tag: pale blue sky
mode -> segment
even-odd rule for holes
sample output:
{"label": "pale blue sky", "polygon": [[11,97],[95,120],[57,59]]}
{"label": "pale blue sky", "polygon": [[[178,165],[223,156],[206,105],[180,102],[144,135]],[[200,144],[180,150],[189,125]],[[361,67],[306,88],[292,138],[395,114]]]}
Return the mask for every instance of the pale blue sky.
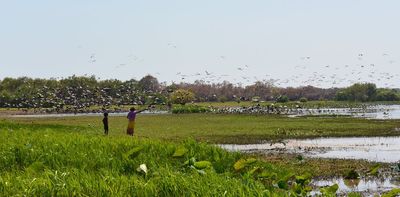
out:
{"label": "pale blue sky", "polygon": [[[225,80],[247,84],[257,80],[274,78],[282,79],[275,84],[283,86],[315,85],[324,87],[345,86],[355,82],[374,82],[381,86],[399,87],[400,63],[400,28],[397,24],[400,17],[400,1],[396,0],[278,0],[274,1],[260,0],[204,0],[200,1],[180,0],[147,1],[73,0],[60,0],[10,1],[0,0],[0,79],[8,76],[53,77],[63,77],[73,75],[95,75],[103,79],[111,78],[126,79],[134,78],[139,79],[146,74],[153,74],[162,81],[191,81],[202,78],[207,81],[214,82]],[[178,72],[187,76],[176,76]],[[208,76],[205,71],[214,73]]]}

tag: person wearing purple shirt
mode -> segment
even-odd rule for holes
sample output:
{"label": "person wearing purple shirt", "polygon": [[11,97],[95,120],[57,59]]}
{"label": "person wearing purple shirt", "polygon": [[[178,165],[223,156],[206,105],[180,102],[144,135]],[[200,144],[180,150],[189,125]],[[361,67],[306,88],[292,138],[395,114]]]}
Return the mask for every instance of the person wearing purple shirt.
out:
{"label": "person wearing purple shirt", "polygon": [[146,110],[147,109],[141,110],[136,111],[134,107],[132,107],[131,109],[130,107],[130,112],[128,113],[127,118],[129,121],[128,123],[127,134],[133,136],[134,132],[135,122],[136,114],[141,113],[141,112]]}

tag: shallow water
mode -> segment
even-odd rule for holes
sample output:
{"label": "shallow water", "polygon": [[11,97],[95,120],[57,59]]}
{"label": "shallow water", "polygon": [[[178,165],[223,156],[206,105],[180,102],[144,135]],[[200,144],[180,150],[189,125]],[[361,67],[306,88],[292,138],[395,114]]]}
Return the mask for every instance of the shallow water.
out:
{"label": "shallow water", "polygon": [[292,112],[288,117],[293,117],[309,115],[344,115],[356,117],[360,118],[379,119],[400,119],[400,105],[378,105],[374,106],[369,106],[365,108],[333,108],[311,109],[298,109]]}
{"label": "shallow water", "polygon": [[328,158],[351,159],[363,159],[371,161],[391,163],[396,162],[400,162],[400,137],[344,137],[340,138],[327,138],[305,139],[294,139],[284,140],[278,143],[250,144],[245,145],[227,144],[220,145],[222,148],[233,151],[252,152],[257,152],[261,153],[269,151],[277,151],[291,153],[301,154],[307,157]]}
{"label": "shallow water", "polygon": [[[317,180],[313,180],[311,183],[312,186],[319,187],[330,186],[334,184],[338,184],[339,188],[336,194],[346,194],[352,192],[356,192],[363,193],[364,196],[373,196],[379,194],[383,192],[389,191],[395,188],[399,188],[400,184],[396,178],[390,177],[379,179],[378,178],[368,179],[346,180],[342,178],[325,179]],[[318,189],[311,194],[319,194]]]}
{"label": "shallow water", "polygon": [[[310,109],[292,109],[288,111],[281,113],[289,116],[287,117],[296,117],[310,115],[316,116],[327,115],[340,115],[351,116],[360,118],[377,119],[400,119],[400,105],[377,105],[373,106],[369,106],[365,108],[332,108]],[[40,117],[56,117],[91,116],[98,116],[102,113],[76,113],[78,114],[70,113],[55,113],[53,114],[30,114],[10,115],[7,116],[11,117]],[[145,114],[166,114],[170,112],[166,111],[159,111],[155,110],[157,111],[143,112]],[[125,116],[128,112],[117,112],[115,113],[110,113],[110,116]],[[241,106],[236,108],[241,109]]]}

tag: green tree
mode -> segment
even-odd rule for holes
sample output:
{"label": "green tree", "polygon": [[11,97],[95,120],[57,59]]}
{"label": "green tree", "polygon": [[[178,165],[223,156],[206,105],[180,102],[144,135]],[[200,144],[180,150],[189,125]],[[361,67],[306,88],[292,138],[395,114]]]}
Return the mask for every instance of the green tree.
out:
{"label": "green tree", "polygon": [[345,101],[360,101],[362,102],[373,101],[376,99],[377,89],[375,84],[371,83],[357,83],[340,91],[336,94],[336,100]]}
{"label": "green tree", "polygon": [[276,101],[280,103],[285,103],[289,101],[289,99],[286,95],[282,95],[278,97]]}
{"label": "green tree", "polygon": [[194,93],[193,93],[190,91],[183,89],[179,89],[175,91],[170,95],[170,98],[173,103],[178,104],[184,105],[189,102],[193,101],[195,97]]}
{"label": "green tree", "polygon": [[376,100],[379,101],[399,101],[400,99],[399,95],[398,94],[395,90],[381,89],[380,88],[377,92]]}
{"label": "green tree", "polygon": [[157,78],[154,77],[150,75],[148,75],[144,77],[139,81],[139,87],[140,87],[142,91],[151,92],[155,92],[159,90],[160,89],[160,85],[157,79]]}

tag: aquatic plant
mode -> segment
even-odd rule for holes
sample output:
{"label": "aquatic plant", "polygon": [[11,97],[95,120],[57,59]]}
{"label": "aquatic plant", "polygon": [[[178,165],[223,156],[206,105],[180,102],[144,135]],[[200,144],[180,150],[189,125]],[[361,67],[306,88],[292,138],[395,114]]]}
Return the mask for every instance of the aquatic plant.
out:
{"label": "aquatic plant", "polygon": [[375,164],[368,172],[370,175],[377,176],[379,172],[380,167],[381,169],[381,164]]}
{"label": "aquatic plant", "polygon": [[358,179],[360,176],[358,172],[357,172],[353,169],[349,170],[344,176],[345,179]]}
{"label": "aquatic plant", "polygon": [[326,187],[320,189],[321,194],[326,197],[332,197],[336,196],[336,193],[339,188],[338,184],[334,184],[334,185]]}
{"label": "aquatic plant", "polygon": [[386,193],[382,194],[382,196],[380,197],[396,197],[400,195],[400,188],[396,188],[398,189],[393,189],[390,191]]}

